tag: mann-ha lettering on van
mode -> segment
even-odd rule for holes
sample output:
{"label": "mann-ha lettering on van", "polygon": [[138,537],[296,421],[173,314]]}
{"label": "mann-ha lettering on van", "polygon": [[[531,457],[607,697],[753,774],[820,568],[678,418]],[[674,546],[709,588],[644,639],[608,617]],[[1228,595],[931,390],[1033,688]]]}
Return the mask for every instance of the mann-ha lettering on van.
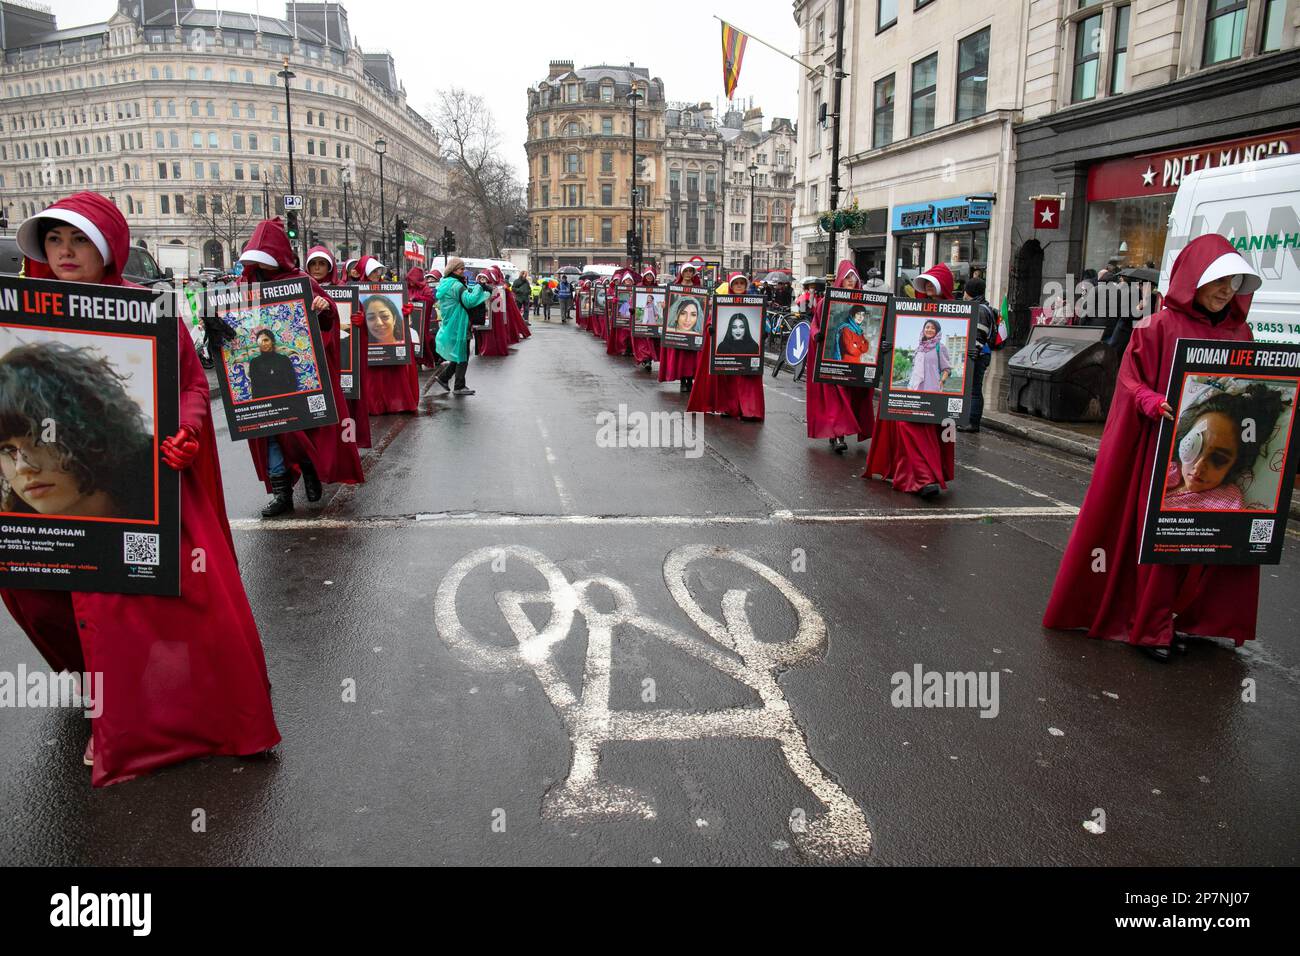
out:
{"label": "mann-ha lettering on van", "polygon": [[1261,160],[1245,166],[1200,169],[1183,176],[1171,211],[1162,260],[1161,292],[1167,291],[1169,271],[1179,251],[1192,239],[1207,233],[1221,234],[1258,270],[1264,282],[1254,296],[1248,319],[1256,340],[1300,343],[1300,155],[1288,154]]}

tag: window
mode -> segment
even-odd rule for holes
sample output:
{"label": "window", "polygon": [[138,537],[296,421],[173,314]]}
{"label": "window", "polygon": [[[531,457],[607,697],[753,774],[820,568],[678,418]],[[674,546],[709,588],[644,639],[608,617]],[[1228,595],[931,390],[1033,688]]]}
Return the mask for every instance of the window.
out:
{"label": "window", "polygon": [[549,155],[543,155],[541,158],[541,176],[549,176]]}
{"label": "window", "polygon": [[277,153],[281,151],[281,137],[278,135],[272,135],[272,151]]}
{"label": "window", "polygon": [[244,181],[244,165],[241,163],[235,163],[233,168],[234,174],[234,179],[237,181]]}
{"label": "window", "polygon": [[541,183],[540,196],[540,205],[543,207],[549,207],[550,203],[550,184],[545,182]]}
{"label": "window", "polygon": [[541,223],[541,245],[549,245],[549,219],[543,219]]}
{"label": "window", "polygon": [[1128,38],[1131,6],[1126,5],[1117,8],[1115,12],[1115,28],[1113,50],[1111,63],[1110,94],[1115,95],[1124,93],[1128,46]]}
{"label": "window", "polygon": [[176,214],[181,215],[185,214],[185,205],[184,196],[180,194],[177,194],[173,197],[174,201],[174,206]]}
{"label": "window", "polygon": [[614,101],[614,96],[615,90],[613,84],[605,83],[601,85],[600,92],[600,97],[602,102],[610,103]]}
{"label": "window", "polygon": [[306,116],[306,121],[308,126],[314,125],[314,115],[311,111],[307,111]]}
{"label": "window", "polygon": [[614,131],[613,118],[609,116],[603,116],[601,119],[601,129],[602,135],[613,135]]}
{"label": "window", "polygon": [[168,167],[166,162],[158,162],[158,179],[167,179]]}
{"label": "window", "polygon": [[205,170],[204,163],[200,162],[194,162],[193,165],[194,179],[199,180],[204,179],[204,174]]}
{"label": "window", "polygon": [[601,174],[612,174],[614,171],[614,156],[613,152],[602,152],[601,157]]}
{"label": "window", "polygon": [[209,178],[216,180],[220,180],[220,167],[218,162],[211,162],[208,164],[209,170]]}
{"label": "window", "polygon": [[1260,52],[1271,52],[1280,50],[1284,23],[1284,16],[1285,0],[1266,0],[1261,35]]}
{"label": "window", "polygon": [[744,224],[737,222],[732,224],[732,240],[737,241],[744,241]]}
{"label": "window", "polygon": [[178,180],[181,178],[181,162],[177,161],[171,162],[171,177]]}
{"label": "window", "polygon": [[[164,133],[160,130],[155,132],[155,148],[160,149],[164,148]],[[78,153],[80,153],[80,149],[78,147]]]}
{"label": "window", "polygon": [[230,110],[232,118],[241,118],[241,110],[239,102],[232,101],[230,104]]}
{"label": "window", "polygon": [[601,242],[604,244],[609,244],[613,242],[613,220],[610,218],[601,218]]}
{"label": "window", "polygon": [[1241,57],[1247,11],[1247,0],[1207,0],[1205,39],[1203,65],[1208,66]]}
{"label": "window", "polygon": [[192,134],[192,146],[197,149],[202,148],[203,142],[202,133],[195,130]]}
{"label": "window", "polygon": [[825,40],[825,19],[824,15],[820,15],[815,19],[814,38],[814,44],[820,46]]}
{"label": "window", "polygon": [[688,195],[693,196],[698,196],[699,188],[699,173],[688,171],[686,178],[686,186]]}
{"label": "window", "polygon": [[648,137],[648,122],[644,119],[638,118],[636,131],[638,137],[644,138]]}
{"label": "window", "polygon": [[583,205],[582,198],[582,187],[579,185],[568,185],[564,187],[565,191],[565,205],[571,207],[579,207]]}
{"label": "window", "polygon": [[897,0],[877,0],[877,33],[895,24],[897,20],[898,6]]}
{"label": "window", "polygon": [[241,133],[237,132],[232,132],[232,148],[240,151],[243,147],[243,137]]}
{"label": "window", "polygon": [[910,130],[912,136],[931,131],[935,126],[935,114],[937,75],[937,52],[913,64],[912,69],[911,100],[911,119]]}
{"label": "window", "polygon": [[169,148],[179,148],[180,143],[179,136],[179,131],[175,130],[171,130],[169,133]]}
{"label": "window", "polygon": [[170,201],[169,196],[164,194],[159,197],[160,212],[164,215],[170,215]]}
{"label": "window", "polygon": [[567,137],[575,137],[579,135],[581,131],[578,122],[571,122],[566,125],[564,135]]}
{"label": "window", "polygon": [[255,152],[258,148],[258,135],[255,133],[248,133],[248,149]]}
{"label": "window", "polygon": [[219,147],[218,134],[214,131],[210,131],[208,134],[208,147],[214,149]]}
{"label": "window", "polygon": [[1104,42],[1101,30],[1102,15],[1098,13],[1081,21],[1076,25],[1074,66],[1073,71],[1072,102],[1081,102],[1093,99],[1097,95],[1098,67],[1101,48]]}
{"label": "window", "polygon": [[198,101],[192,101],[190,105],[190,114],[192,117],[196,117],[200,116],[200,107]]}
{"label": "window", "polygon": [[541,127],[540,138],[548,138],[550,135],[550,124],[549,120],[541,120]]}
{"label": "window", "polygon": [[580,154],[575,152],[566,154],[565,159],[565,170],[566,174],[577,173],[581,171],[580,158]]}
{"label": "window", "polygon": [[215,118],[215,103],[212,101],[207,101],[205,105],[205,111],[207,116],[210,117]]}
{"label": "window", "polygon": [[894,124],[895,78],[892,74],[877,81],[874,85],[874,102],[873,147],[878,148],[892,143]]}
{"label": "window", "polygon": [[608,183],[601,184],[601,203],[604,207],[613,205],[613,185]]}
{"label": "window", "polygon": [[990,29],[986,28],[961,40],[958,46],[958,65],[956,118],[958,122],[983,114],[986,110],[990,35]]}

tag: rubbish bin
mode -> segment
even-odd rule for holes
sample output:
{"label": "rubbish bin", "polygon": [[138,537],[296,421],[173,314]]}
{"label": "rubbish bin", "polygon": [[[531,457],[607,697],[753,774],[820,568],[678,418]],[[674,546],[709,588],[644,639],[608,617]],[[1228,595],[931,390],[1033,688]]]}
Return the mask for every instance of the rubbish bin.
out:
{"label": "rubbish bin", "polygon": [[1008,406],[1010,410],[1058,421],[1076,422],[1105,420],[1116,382],[1118,363],[1117,353],[1101,340],[1103,328],[1038,326],[1033,328],[1029,342],[1008,361]]}

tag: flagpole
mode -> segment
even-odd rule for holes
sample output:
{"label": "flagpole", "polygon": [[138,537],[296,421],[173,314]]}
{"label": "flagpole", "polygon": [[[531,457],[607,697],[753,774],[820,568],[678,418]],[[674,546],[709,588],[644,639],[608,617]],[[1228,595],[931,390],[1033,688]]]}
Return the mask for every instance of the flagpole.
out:
{"label": "flagpole", "polygon": [[826,259],[826,274],[833,277],[836,271],[837,235],[834,216],[841,190],[839,182],[839,168],[841,143],[842,81],[845,75],[843,70],[845,15],[845,0],[837,0],[836,48],[833,81],[833,99],[834,107],[831,162],[829,191],[830,195],[831,227],[828,231],[828,251]]}
{"label": "flagpole", "polygon": [[725,21],[720,17],[715,14],[713,18],[726,25],[731,26],[739,32],[772,50],[782,56],[791,60],[805,69],[814,72],[819,72],[822,68],[818,66],[813,66],[782,50],[765,41],[751,33]]}

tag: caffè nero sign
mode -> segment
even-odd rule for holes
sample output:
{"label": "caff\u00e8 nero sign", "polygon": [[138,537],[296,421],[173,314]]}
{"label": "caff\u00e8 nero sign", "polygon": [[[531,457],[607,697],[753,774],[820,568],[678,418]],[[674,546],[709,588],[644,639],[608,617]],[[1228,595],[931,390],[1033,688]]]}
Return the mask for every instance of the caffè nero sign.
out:
{"label": "caff\u00e8 nero sign", "polygon": [[896,206],[891,211],[892,231],[896,233],[920,231],[940,231],[979,228],[988,228],[992,205],[986,201],[968,200],[961,196],[949,199],[931,202]]}

